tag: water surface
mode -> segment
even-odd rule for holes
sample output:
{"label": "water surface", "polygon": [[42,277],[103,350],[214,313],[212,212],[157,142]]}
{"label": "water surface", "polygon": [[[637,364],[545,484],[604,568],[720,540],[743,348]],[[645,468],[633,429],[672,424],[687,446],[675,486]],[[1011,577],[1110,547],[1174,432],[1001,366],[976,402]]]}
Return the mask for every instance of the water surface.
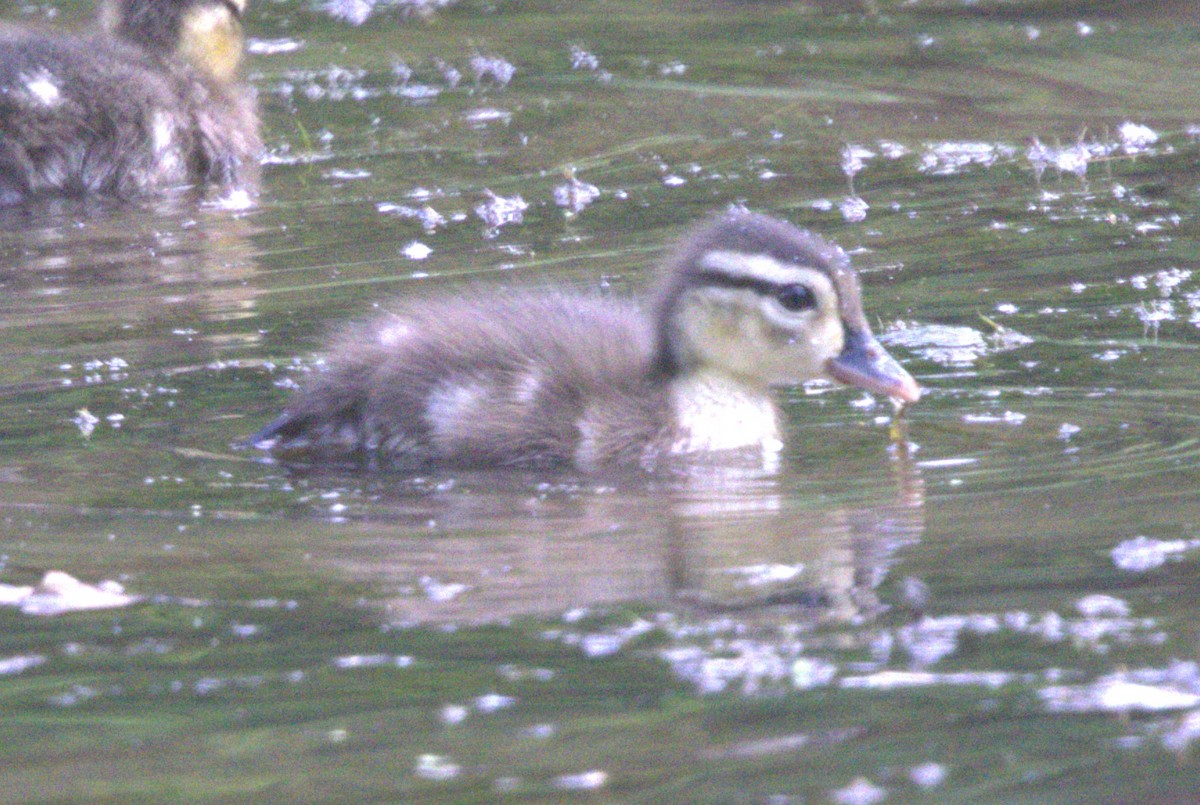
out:
{"label": "water surface", "polygon": [[[405,4],[285,2],[254,4],[248,77],[259,90],[269,148],[262,198],[250,211],[190,202],[48,205],[4,215],[0,230],[0,591],[38,583],[48,570],[121,585],[137,602],[111,609],[50,615],[0,607],[0,757],[12,800],[243,799],[458,801],[597,799],[626,802],[1189,801],[1199,784],[1192,742],[1200,732],[1200,685],[1195,636],[1200,542],[1198,133],[1197,30],[1186,5],[818,3],[459,3],[424,16]],[[286,468],[230,446],[271,419],[315,364],[326,334],[392,298],[473,282],[637,292],[664,248],[695,219],[733,203],[776,214],[838,240],[858,263],[875,329],[927,389],[895,446],[891,405],[858,392],[815,387],[781,393],[790,433],[778,473],[704,469],[676,478],[437,472],[417,476]],[[87,20],[86,3],[22,4],[10,16],[67,25]]]}

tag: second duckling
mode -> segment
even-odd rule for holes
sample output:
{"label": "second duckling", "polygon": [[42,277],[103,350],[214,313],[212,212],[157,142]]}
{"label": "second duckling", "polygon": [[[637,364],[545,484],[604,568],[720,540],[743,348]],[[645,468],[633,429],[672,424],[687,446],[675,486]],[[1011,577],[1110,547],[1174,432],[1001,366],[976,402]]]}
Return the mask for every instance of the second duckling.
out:
{"label": "second duckling", "polygon": [[257,189],[261,144],[252,92],[236,79],[243,52],[242,16],[249,0],[104,0],[101,10],[102,34],[80,36],[0,26],[0,204],[15,204],[40,195],[102,195],[128,198],[190,185],[211,184],[226,192]]}
{"label": "second duckling", "polygon": [[842,249],[783,221],[737,210],[713,217],[688,235],[664,267],[659,284],[645,303],[562,293],[474,293],[441,299],[410,301],[380,319],[348,330],[332,349],[323,372],[317,374],[281,416],[249,440],[251,445],[308,458],[374,457],[398,466],[572,466],[585,472],[622,465],[653,469],[672,457],[731,450],[777,451],[780,447],[779,416],[769,388],[823,377],[912,403],[921,395],[916,381],[874,340],[863,312],[858,278]]}

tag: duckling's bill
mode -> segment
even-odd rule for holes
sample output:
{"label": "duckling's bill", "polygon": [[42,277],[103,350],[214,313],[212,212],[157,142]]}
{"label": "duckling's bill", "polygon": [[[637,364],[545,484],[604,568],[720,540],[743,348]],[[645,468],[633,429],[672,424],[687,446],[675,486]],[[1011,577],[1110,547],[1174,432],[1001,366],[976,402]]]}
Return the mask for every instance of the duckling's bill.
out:
{"label": "duckling's bill", "polygon": [[847,330],[845,345],[841,353],[827,363],[827,370],[834,379],[844,384],[860,387],[870,392],[883,394],[908,404],[917,402],[921,395],[921,388],[910,374],[887,352],[870,333],[859,330]]}

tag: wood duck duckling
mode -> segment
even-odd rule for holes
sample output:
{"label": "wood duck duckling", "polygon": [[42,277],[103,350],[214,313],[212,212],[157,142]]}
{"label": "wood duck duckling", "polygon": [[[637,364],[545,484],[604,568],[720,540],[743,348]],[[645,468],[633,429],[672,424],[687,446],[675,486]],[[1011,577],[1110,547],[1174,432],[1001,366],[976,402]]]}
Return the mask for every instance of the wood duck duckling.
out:
{"label": "wood duck duckling", "polygon": [[41,32],[0,25],[0,204],[16,204],[36,196],[84,196],[93,194],[130,198],[201,183],[218,185],[225,193],[257,189],[261,145],[252,92],[236,79],[244,45],[241,20],[249,0],[103,0],[100,17],[102,33],[87,35]]}
{"label": "wood duck duckling", "polygon": [[779,451],[779,416],[769,388],[823,377],[912,403],[921,396],[918,384],[874,339],[864,315],[857,276],[842,249],[783,221],[737,210],[712,218],[683,239],[646,303],[566,293],[500,293],[479,289],[448,298],[405,301],[383,318],[349,329],[335,344],[325,364],[280,417],[245,442],[286,457],[379,459],[390,466],[572,466],[584,472],[625,465],[651,470],[671,458],[731,450]]}

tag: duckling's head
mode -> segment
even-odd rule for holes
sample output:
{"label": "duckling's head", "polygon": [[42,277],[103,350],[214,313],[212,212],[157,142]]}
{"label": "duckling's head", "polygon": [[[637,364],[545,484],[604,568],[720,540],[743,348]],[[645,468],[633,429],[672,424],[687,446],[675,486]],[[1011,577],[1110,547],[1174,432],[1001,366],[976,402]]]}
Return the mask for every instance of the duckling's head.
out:
{"label": "duckling's head", "polygon": [[858,278],[843,250],[817,236],[780,220],[736,210],[710,219],[686,238],[666,268],[656,303],[658,373],[671,377],[710,372],[728,375],[750,386],[788,385],[825,377],[911,403],[921,396],[917,382],[875,341],[863,312]]}
{"label": "duckling's head", "polygon": [[101,20],[104,28],[110,33],[145,48],[165,54],[178,55],[204,73],[221,82],[229,82],[235,77],[244,52],[244,38],[241,21],[250,0],[105,0],[101,10]]}

